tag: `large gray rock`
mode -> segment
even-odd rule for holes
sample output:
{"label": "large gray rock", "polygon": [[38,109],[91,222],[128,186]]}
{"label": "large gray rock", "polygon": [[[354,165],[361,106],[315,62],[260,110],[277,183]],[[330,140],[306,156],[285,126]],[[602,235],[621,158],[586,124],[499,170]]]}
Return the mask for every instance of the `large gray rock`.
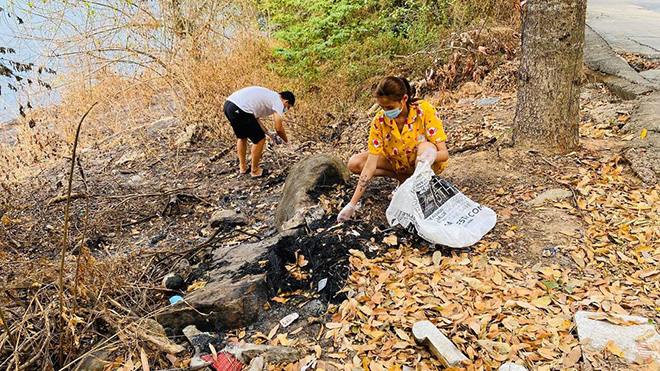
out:
{"label": "large gray rock", "polygon": [[575,321],[580,342],[583,346],[601,352],[607,345],[611,341],[622,350],[625,359],[629,362],[634,362],[638,357],[643,358],[653,357],[656,362],[660,362],[660,352],[654,350],[660,342],[660,336],[656,331],[654,324],[649,322],[649,319],[641,317],[618,315],[612,315],[612,320],[608,320],[607,314],[583,311],[575,313]]}
{"label": "large gray rock", "polygon": [[[660,92],[656,92],[646,97],[642,98],[634,112],[632,113],[629,121],[623,129],[625,132],[635,134],[635,139],[627,143],[624,148],[624,157],[629,161],[634,172],[645,182],[649,184],[657,184],[660,180]],[[644,139],[640,136],[645,129],[646,133]]]}
{"label": "large gray rock", "polygon": [[654,87],[653,83],[642,76],[629,65],[626,60],[621,57],[613,51],[608,43],[597,33],[592,28],[587,25],[585,28],[585,43],[583,57],[584,64],[591,70],[600,74],[596,76],[602,81],[617,95],[622,99],[629,100],[637,98],[639,96],[653,91]]}
{"label": "large gray rock", "polygon": [[347,181],[351,173],[341,159],[327,154],[320,154],[305,159],[297,163],[290,169],[275,215],[275,226],[279,232],[289,229],[293,229],[304,223],[307,214],[315,212],[313,207],[315,203],[308,194],[320,185],[331,185]]}
{"label": "large gray rock", "polygon": [[270,249],[278,243],[281,237],[277,235],[256,243],[249,243],[231,246],[224,246],[214,249],[213,254],[214,267],[208,274],[210,279],[206,286],[184,297],[184,301],[171,305],[163,310],[157,317],[158,322],[177,331],[189,325],[195,325],[201,328],[223,328],[230,329],[247,326],[255,321],[258,315],[263,309],[263,305],[268,299],[268,289],[265,272],[261,273],[259,261],[265,259]]}
{"label": "large gray rock", "polygon": [[192,324],[205,328],[212,328],[216,326],[229,329],[247,326],[256,320],[258,314],[268,297],[265,282],[265,275],[249,275],[235,282],[230,279],[224,279],[208,283],[205,287],[187,296],[184,301],[172,305],[157,316],[157,320],[164,326],[169,327],[177,331],[186,326]]}

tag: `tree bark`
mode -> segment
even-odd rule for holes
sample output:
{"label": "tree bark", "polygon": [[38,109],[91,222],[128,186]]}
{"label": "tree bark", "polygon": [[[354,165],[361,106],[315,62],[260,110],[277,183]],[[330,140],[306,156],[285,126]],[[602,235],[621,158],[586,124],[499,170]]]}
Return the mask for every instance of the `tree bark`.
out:
{"label": "tree bark", "polygon": [[579,140],[579,98],[585,22],[586,0],[528,0],[522,28],[522,54],[518,77],[518,100],[513,130],[513,137],[515,146],[552,153],[565,153],[577,148]]}

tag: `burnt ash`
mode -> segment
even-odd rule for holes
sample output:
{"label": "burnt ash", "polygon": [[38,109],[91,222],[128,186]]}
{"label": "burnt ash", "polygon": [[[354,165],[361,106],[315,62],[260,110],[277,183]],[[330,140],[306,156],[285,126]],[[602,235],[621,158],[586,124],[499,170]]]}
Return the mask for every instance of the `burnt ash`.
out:
{"label": "burnt ash", "polygon": [[[345,298],[345,294],[338,292],[344,287],[346,280],[350,273],[349,250],[358,250],[367,252],[367,243],[372,236],[368,233],[360,232],[352,233],[356,228],[349,229],[349,225],[336,227],[336,221],[331,217],[327,217],[310,225],[310,233],[284,238],[270,251],[267,267],[267,281],[274,293],[299,290],[306,290],[316,293],[319,281],[325,278],[328,280],[326,287],[319,293],[320,299],[326,302],[340,302]],[[286,268],[287,264],[296,264],[296,253],[303,256],[308,263],[300,270],[308,275],[307,279],[297,280]]]}

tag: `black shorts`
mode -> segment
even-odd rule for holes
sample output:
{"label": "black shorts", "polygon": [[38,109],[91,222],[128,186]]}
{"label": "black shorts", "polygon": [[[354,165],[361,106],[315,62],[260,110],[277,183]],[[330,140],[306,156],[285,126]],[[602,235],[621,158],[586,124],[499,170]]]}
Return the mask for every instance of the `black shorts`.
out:
{"label": "black shorts", "polygon": [[238,139],[244,139],[249,138],[252,143],[257,143],[265,138],[265,134],[253,114],[248,113],[242,110],[236,105],[230,101],[226,101],[224,107],[224,113],[231,125],[235,134]]}

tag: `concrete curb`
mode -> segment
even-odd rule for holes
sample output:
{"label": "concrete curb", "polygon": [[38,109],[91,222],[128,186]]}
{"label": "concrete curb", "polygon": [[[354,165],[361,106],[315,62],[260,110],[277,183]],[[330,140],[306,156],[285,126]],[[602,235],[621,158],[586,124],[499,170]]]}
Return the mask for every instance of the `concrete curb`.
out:
{"label": "concrete curb", "polygon": [[593,72],[595,77],[607,85],[616,95],[625,100],[631,100],[660,88],[659,86],[646,79],[631,67],[624,59],[614,52],[608,43],[596,32],[589,25],[585,25],[585,45],[583,59],[584,64]]}

